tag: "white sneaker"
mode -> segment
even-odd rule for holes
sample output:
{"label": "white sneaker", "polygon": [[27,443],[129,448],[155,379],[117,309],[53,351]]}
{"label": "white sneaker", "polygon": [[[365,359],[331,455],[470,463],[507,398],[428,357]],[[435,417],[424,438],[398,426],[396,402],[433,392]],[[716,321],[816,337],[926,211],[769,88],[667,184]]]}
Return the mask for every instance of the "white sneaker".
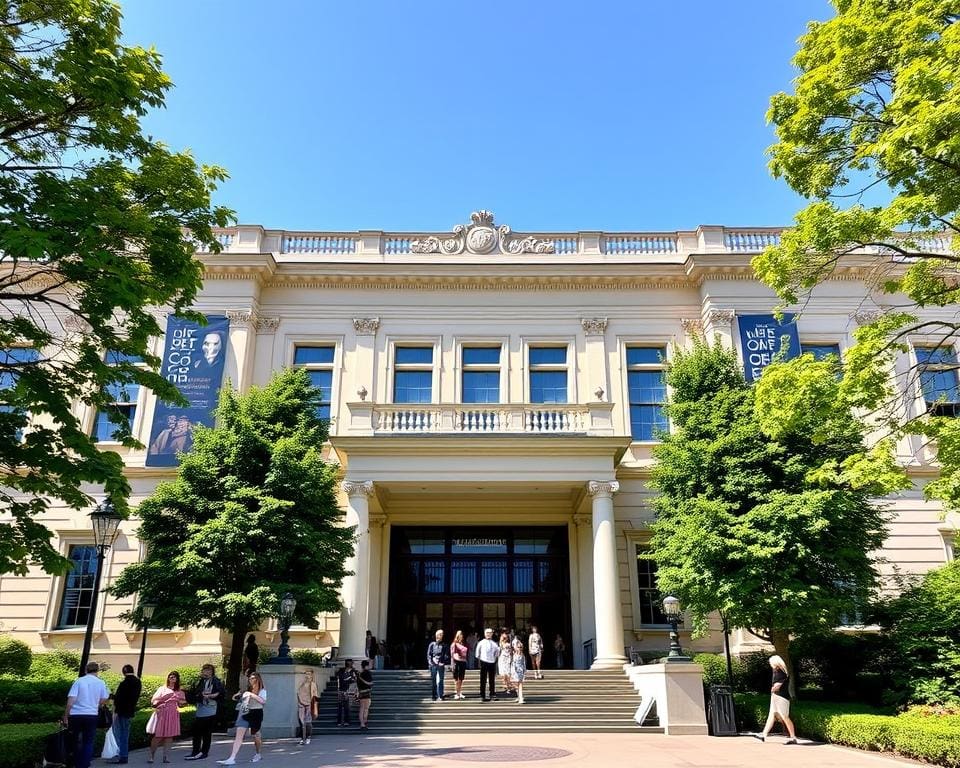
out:
{"label": "white sneaker", "polygon": [[305,740],[305,744],[308,745],[310,745],[311,741],[310,737]]}
{"label": "white sneaker", "polygon": [[300,739],[298,742],[298,745],[303,745],[305,744],[305,740],[304,739]]}
{"label": "white sneaker", "polygon": [[261,761],[262,757],[261,754],[257,753],[258,754],[255,754],[251,760],[252,764]]}
{"label": "white sneaker", "polygon": [[235,765],[235,760],[231,758],[227,759],[215,761],[219,764],[224,765]]}

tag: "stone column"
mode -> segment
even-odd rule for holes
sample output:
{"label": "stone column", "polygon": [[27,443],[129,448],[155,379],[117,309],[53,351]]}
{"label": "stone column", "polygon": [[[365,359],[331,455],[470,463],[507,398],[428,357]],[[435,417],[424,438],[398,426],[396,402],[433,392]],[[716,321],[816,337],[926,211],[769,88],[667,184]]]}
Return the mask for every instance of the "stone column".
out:
{"label": "stone column", "polygon": [[619,490],[619,483],[615,481],[591,481],[588,485],[588,492],[592,498],[594,599],[596,627],[596,656],[592,669],[620,668],[627,660],[624,654],[624,639],[622,611],[619,594],[619,584],[614,515],[613,494]]}
{"label": "stone column", "polygon": [[365,634],[368,622],[370,567],[369,498],[375,486],[372,481],[347,481],[342,482],[342,488],[349,498],[346,513],[346,525],[355,527],[355,555],[347,560],[346,569],[354,574],[345,578],[341,587],[342,610],[340,623],[339,654],[341,658],[361,659],[365,657]]}
{"label": "stone column", "polygon": [[578,632],[580,644],[570,649],[573,668],[583,668],[582,643],[592,638],[596,644],[595,636],[596,624],[594,606],[593,567],[593,555],[592,515],[576,514],[573,518],[577,535],[579,617]]}

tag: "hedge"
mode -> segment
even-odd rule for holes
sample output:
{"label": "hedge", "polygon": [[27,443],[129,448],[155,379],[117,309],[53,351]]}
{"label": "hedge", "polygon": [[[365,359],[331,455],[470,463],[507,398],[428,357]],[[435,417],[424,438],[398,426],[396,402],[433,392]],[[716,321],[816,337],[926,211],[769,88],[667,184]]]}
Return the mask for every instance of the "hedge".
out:
{"label": "hedge", "polygon": [[[45,737],[55,732],[59,727],[55,721],[47,723],[7,724],[0,725],[0,768],[32,768],[37,765],[42,755]],[[138,711],[132,722],[129,746],[134,749],[148,746],[150,738],[145,732],[146,723],[153,711],[151,708]],[[195,713],[193,706],[181,710],[181,735],[188,735],[192,729]],[[105,730],[98,730],[94,755],[99,755],[105,735]]]}
{"label": "hedge", "polygon": [[[926,715],[909,712],[895,716],[864,705],[830,703],[801,700],[790,711],[799,736],[868,750],[892,752],[904,757],[920,760],[949,768],[960,768],[960,715]],[[737,713],[742,728],[758,730],[766,719],[770,697],[748,694],[736,695]]]}

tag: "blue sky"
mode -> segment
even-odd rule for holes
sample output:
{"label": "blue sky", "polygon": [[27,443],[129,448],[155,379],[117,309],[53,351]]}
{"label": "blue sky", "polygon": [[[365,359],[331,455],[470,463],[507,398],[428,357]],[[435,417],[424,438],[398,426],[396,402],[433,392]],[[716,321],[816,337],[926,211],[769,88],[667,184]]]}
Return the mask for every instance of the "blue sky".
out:
{"label": "blue sky", "polygon": [[774,136],[764,117],[770,94],[789,88],[794,72],[790,62],[807,21],[833,16],[827,0],[640,2],[572,2],[425,0],[374,2],[264,0],[128,0],[123,3],[127,42],[158,47],[175,85],[164,109],[148,115],[146,130],[176,148],[190,148],[201,162],[223,164],[232,175],[216,198],[237,211],[239,221],[275,228],[329,229],[446,230],[483,207],[517,230],[674,230],[705,224],[752,225],[788,224],[802,201],[767,172],[765,153]]}

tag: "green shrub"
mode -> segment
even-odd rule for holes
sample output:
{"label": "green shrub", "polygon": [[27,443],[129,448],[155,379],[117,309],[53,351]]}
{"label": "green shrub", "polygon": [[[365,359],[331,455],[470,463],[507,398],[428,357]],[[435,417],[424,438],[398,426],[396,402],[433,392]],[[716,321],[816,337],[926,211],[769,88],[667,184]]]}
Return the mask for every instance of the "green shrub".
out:
{"label": "green shrub", "polygon": [[260,645],[262,646],[258,646],[258,665],[268,664],[272,658],[277,655],[277,650],[271,646]]}
{"label": "green shrub", "polygon": [[33,654],[29,646],[22,641],[5,634],[0,634],[0,674],[27,675],[30,669]]}
{"label": "green shrub", "polygon": [[54,723],[33,723],[35,724],[0,725],[0,768],[31,768],[38,763],[39,759],[42,755],[44,740],[49,734],[56,732],[58,726]]}
{"label": "green shrub", "polygon": [[72,680],[67,678],[44,680],[16,677],[0,677],[0,723],[18,723],[41,722],[49,720],[52,712],[54,721],[62,715]]}
{"label": "green shrub", "polygon": [[894,721],[890,728],[894,749],[898,754],[949,768],[960,768],[960,728],[953,724],[939,722],[939,717],[924,720],[907,717],[889,718]]}
{"label": "green shrub", "polygon": [[298,664],[317,666],[323,666],[323,660],[324,654],[319,651],[311,649],[297,649],[292,652],[292,655]]}

